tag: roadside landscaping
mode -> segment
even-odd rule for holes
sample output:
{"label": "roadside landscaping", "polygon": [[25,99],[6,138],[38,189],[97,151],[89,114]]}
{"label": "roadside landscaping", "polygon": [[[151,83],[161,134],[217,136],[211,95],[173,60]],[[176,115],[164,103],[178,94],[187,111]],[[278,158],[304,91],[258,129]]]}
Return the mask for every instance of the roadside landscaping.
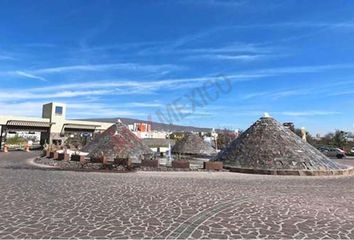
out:
{"label": "roadside landscaping", "polygon": [[88,171],[99,171],[120,172],[143,171],[194,171],[198,172],[211,171],[229,171],[222,168],[222,164],[218,162],[205,162],[203,168],[190,168],[190,160],[175,160],[171,162],[171,166],[166,166],[166,164],[160,164],[160,161],[158,159],[154,160],[142,160],[140,164],[132,164],[123,159],[118,159],[113,162],[103,162],[98,161],[94,162],[89,160],[82,156],[80,161],[80,155],[72,155],[70,159],[64,160],[60,160],[56,159],[54,155],[59,156],[55,153],[36,158],[34,161],[37,164],[49,166],[53,167],[60,170]]}

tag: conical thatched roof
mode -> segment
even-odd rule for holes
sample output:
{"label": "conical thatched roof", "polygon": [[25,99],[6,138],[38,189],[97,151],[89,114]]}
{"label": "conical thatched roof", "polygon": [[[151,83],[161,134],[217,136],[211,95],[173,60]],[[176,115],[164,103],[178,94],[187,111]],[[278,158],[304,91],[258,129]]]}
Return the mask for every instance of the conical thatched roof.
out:
{"label": "conical thatched roof", "polygon": [[182,139],[176,142],[172,149],[172,153],[177,154],[195,155],[198,156],[211,156],[216,154],[216,152],[214,148],[209,144],[202,139],[199,135],[191,134],[186,134]]}
{"label": "conical thatched roof", "polygon": [[314,171],[328,171],[345,169],[346,167],[339,164],[328,158],[312,146],[303,140],[291,131],[283,126],[271,117],[263,117],[256,122],[236,139],[226,148],[217,155],[217,160],[223,161],[225,166],[242,169],[278,170]]}
{"label": "conical thatched roof", "polygon": [[107,157],[108,160],[112,161],[116,158],[130,158],[134,162],[139,162],[146,155],[151,155],[153,154],[149,147],[148,147],[121,122],[117,122],[97,137],[91,142],[85,146],[82,150],[83,152],[87,152],[90,154],[88,156],[92,158],[97,159],[103,156]]}

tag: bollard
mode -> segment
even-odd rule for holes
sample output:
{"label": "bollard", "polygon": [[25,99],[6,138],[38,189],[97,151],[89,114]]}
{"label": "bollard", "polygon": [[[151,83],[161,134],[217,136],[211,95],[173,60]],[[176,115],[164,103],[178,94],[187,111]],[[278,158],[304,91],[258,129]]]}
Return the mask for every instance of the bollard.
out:
{"label": "bollard", "polygon": [[68,152],[67,148],[64,148],[64,153],[63,151],[64,156],[63,160],[65,161],[69,161],[70,159],[70,154],[68,154]]}
{"label": "bollard", "polygon": [[85,167],[83,166],[86,165],[87,162],[86,161],[85,156],[83,156],[79,155],[79,161],[81,165],[81,168]]}
{"label": "bollard", "polygon": [[108,161],[107,157],[103,156],[102,156],[100,160],[101,162],[102,160],[102,165],[104,169],[108,168],[109,167],[108,162]]}
{"label": "bollard", "polygon": [[108,164],[108,160],[107,157],[103,156],[102,157],[102,161],[103,165],[107,165]]}
{"label": "bollard", "polygon": [[27,143],[24,148],[25,153],[26,152],[30,152],[29,145]]}
{"label": "bollard", "polygon": [[70,161],[70,155],[66,153],[64,153],[64,159],[62,160],[66,161]]}

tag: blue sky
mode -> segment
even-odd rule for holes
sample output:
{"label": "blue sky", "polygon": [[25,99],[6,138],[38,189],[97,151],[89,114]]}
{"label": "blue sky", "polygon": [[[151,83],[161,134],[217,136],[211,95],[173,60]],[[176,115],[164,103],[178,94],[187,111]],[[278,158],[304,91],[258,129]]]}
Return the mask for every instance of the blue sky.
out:
{"label": "blue sky", "polygon": [[192,110],[188,108],[188,102],[184,109],[189,115],[172,123],[221,128],[245,129],[266,111],[280,121],[293,121],[298,128],[304,126],[313,133],[323,133],[337,129],[353,130],[354,102],[354,1],[253,1],[247,0],[231,1],[204,0],[188,1],[107,1],[103,0],[89,1],[57,1],[1,0],[0,5],[0,115],[15,115],[40,116],[42,103],[54,101],[68,103],[68,118],[113,117],[130,117],[157,120],[156,111],[164,111],[172,103],[222,75],[233,83],[231,91],[220,95],[217,99]]}

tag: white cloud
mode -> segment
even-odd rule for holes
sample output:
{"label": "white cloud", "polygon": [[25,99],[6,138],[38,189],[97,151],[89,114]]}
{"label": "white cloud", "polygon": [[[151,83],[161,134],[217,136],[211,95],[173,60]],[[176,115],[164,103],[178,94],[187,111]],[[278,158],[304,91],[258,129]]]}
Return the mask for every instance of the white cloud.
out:
{"label": "white cloud", "polygon": [[335,92],[332,92],[328,95],[331,96],[341,96],[348,95],[352,95],[354,94],[354,90],[348,89],[350,90],[343,90]]}
{"label": "white cloud", "polygon": [[[63,84],[26,89],[26,91],[22,91],[11,89],[6,93],[5,91],[1,94],[0,99],[4,100],[9,99],[17,99],[21,100],[32,99],[69,98],[84,96],[87,97],[91,96],[122,95],[139,95],[155,93],[160,93],[165,90],[188,89],[201,86],[205,82],[220,79],[220,77],[214,76],[208,76],[204,77],[167,79],[152,81],[138,81],[126,80],[80,82],[72,84]],[[252,72],[226,75],[225,76],[232,81],[249,81],[261,78],[291,73],[301,73],[323,71],[353,67],[351,64],[339,65],[328,65],[289,67],[254,70]],[[310,89],[305,89],[301,91],[298,89],[291,89],[274,92],[266,92],[245,94],[244,99],[248,99],[260,96],[265,96],[275,98],[287,96],[294,96],[308,93]],[[19,74],[32,78],[39,77],[30,75],[24,72],[16,72]]]}
{"label": "white cloud", "polygon": [[332,115],[336,115],[341,114],[341,112],[333,111],[318,111],[315,110],[311,111],[291,111],[275,112],[276,113],[287,116],[321,116]]}
{"label": "white cloud", "polygon": [[12,57],[7,55],[1,55],[0,53],[0,60],[14,60],[16,59]]}
{"label": "white cloud", "polygon": [[271,116],[278,115],[288,116],[295,117],[304,117],[309,116],[313,117],[316,116],[320,116],[339,115],[343,113],[336,111],[315,110],[303,111],[302,111],[268,111],[256,110],[252,111],[240,111],[227,113],[233,116],[250,116],[254,117],[255,116],[259,116],[259,117],[263,116],[264,112],[269,112]]}
{"label": "white cloud", "polygon": [[[204,82],[221,79],[221,77],[217,76],[210,76],[206,77],[186,78],[167,79],[154,81],[147,81],[143,82],[127,80],[104,81],[100,81],[80,82],[72,84],[63,84],[45,87],[41,87],[29,89],[32,92],[41,93],[39,92],[58,91],[69,90],[73,89],[77,90],[92,89],[110,89],[115,88],[117,91],[120,90],[121,94],[144,94],[149,93],[156,92],[167,89],[190,88],[199,86]],[[235,81],[240,80],[238,81],[249,80],[259,78],[266,76],[265,74],[235,74],[233,75],[226,75],[225,77],[231,80]]]}
{"label": "white cloud", "polygon": [[[94,103],[89,101],[75,100],[73,101],[64,101],[63,103],[67,104],[68,108],[68,118],[81,118],[116,117],[123,116],[131,117],[146,116],[147,114],[141,111],[134,111],[130,109],[121,110],[119,105],[112,106],[112,104]],[[8,103],[0,102],[0,115],[11,115],[24,116],[41,117],[41,113],[43,102],[29,101],[19,102]]]}
{"label": "white cloud", "polygon": [[253,61],[267,58],[272,56],[268,55],[270,56],[264,55],[260,55],[242,54],[238,55],[214,54],[206,54],[204,55],[195,55],[186,57],[185,59],[190,59],[195,60],[193,59],[198,59],[217,60],[231,60],[247,62]]}
{"label": "white cloud", "polygon": [[[112,96],[123,95],[139,95],[156,93],[160,94],[164,94],[164,90],[188,89],[201,86],[205,82],[219,78],[211,75],[206,77],[168,79],[142,82],[129,80],[109,81],[98,81],[80,82],[69,84],[63,84],[32,88],[22,90],[14,89],[3,89],[0,99],[4,107],[7,103],[16,106],[15,101],[34,101],[39,100],[48,102],[53,101],[61,101],[70,100],[75,105],[76,101],[80,103],[80,99],[94,98],[95,102],[99,102]],[[249,81],[270,76],[281,75],[285,73],[289,73],[321,71],[344,68],[350,67],[347,65],[321,65],[319,66],[307,66],[278,68],[255,70],[249,73],[245,73],[226,75],[226,77],[233,81]],[[250,99],[259,96],[278,98],[276,97],[294,96],[302,94],[308,94],[311,89],[289,89],[279,91],[252,93],[246,94],[244,99]],[[148,108],[161,107],[160,102],[135,102],[116,104],[115,105],[121,107],[113,112],[123,111],[121,108]],[[332,86],[322,86],[315,89],[320,95],[326,92]],[[303,113],[301,114],[311,114],[324,115],[325,113],[320,111]],[[24,106],[18,104],[18,107],[14,108],[13,112],[24,110]],[[289,111],[282,114],[290,115],[301,115],[298,113]],[[0,112],[11,112],[11,108],[4,108]],[[107,106],[100,106],[96,105],[96,109],[107,109]],[[83,109],[83,105],[79,105],[76,109]],[[93,106],[91,102],[88,107]],[[341,84],[337,82],[332,84]],[[108,109],[113,111],[113,109],[109,108]]]}
{"label": "white cloud", "polygon": [[168,73],[172,71],[176,71],[185,69],[186,67],[169,64],[154,65],[133,63],[116,63],[112,64],[98,64],[76,65],[60,66],[54,67],[34,69],[28,70],[6,71],[1,71],[0,74],[2,76],[20,76],[43,81],[47,80],[43,77],[38,75],[54,74],[58,74],[78,72],[98,72],[123,71],[145,73],[155,73],[160,75]]}
{"label": "white cloud", "polygon": [[45,78],[38,76],[28,73],[21,71],[16,71],[17,75],[32,79],[40,80],[43,81],[47,81]]}
{"label": "white cloud", "polygon": [[264,24],[254,25],[243,25],[246,27],[291,27],[296,28],[294,27],[301,28],[349,28],[354,28],[354,23],[352,22],[336,22],[338,23],[332,22],[283,22],[279,23]]}
{"label": "white cloud", "polygon": [[210,34],[214,31],[217,32],[223,29],[216,28],[211,30],[208,32],[203,32],[199,34],[196,34],[182,38],[171,44],[160,45],[147,48],[139,52],[138,54],[145,55],[167,54],[184,55],[189,56],[211,54],[218,54],[245,53],[262,54],[274,52],[274,48],[267,46],[257,44],[241,42],[237,42],[229,44],[225,46],[218,47],[200,48],[196,48],[180,47],[193,41],[206,36]]}
{"label": "white cloud", "polygon": [[177,70],[183,68],[178,66],[165,64],[163,65],[146,65],[134,63],[116,63],[112,64],[98,64],[78,65],[64,66],[45,68],[28,71],[28,72],[36,74],[45,74],[60,73],[80,71],[87,72],[109,71],[116,70],[131,71],[154,72],[170,70]]}
{"label": "white cloud", "polygon": [[233,0],[196,0],[192,1],[186,0],[180,0],[176,2],[179,3],[196,5],[198,5],[214,7],[240,7],[249,3],[249,1]]}
{"label": "white cloud", "polygon": [[124,106],[131,107],[136,107],[153,108],[162,107],[163,105],[164,104],[153,102],[131,102],[133,103],[124,104]]}
{"label": "white cloud", "polygon": [[25,91],[15,91],[3,92],[0,96],[0,100],[2,101],[6,101],[10,102],[16,100],[27,100],[44,99],[65,98],[70,98],[84,96],[91,96],[98,95],[113,94],[117,91],[113,90],[102,90],[80,91],[59,91],[47,93],[40,93],[42,94],[35,93],[30,91],[32,90],[29,90]]}
{"label": "white cloud", "polygon": [[41,112],[42,104],[37,102],[16,102],[12,103],[6,102],[1,102],[0,100],[0,115],[7,115],[26,116],[30,116],[41,117]]}
{"label": "white cloud", "polygon": [[136,117],[147,116],[147,114],[143,112],[139,111],[119,110],[119,109],[108,107],[110,106],[106,106],[103,108],[97,108],[93,107],[89,109],[85,108],[81,109],[76,108],[74,112],[73,110],[69,116],[69,118],[105,118],[105,117],[109,118],[116,117]]}
{"label": "white cloud", "polygon": [[350,63],[351,64],[336,64],[320,65],[294,66],[288,67],[270,68],[255,70],[254,73],[259,73],[274,74],[278,75],[282,74],[295,73],[304,73],[319,72],[331,70],[346,69],[352,69],[354,66],[354,64]]}
{"label": "white cloud", "polygon": [[244,54],[242,55],[218,55],[214,56],[218,59],[229,60],[236,60],[249,61],[256,60],[261,58],[268,57],[264,55],[250,55]]}
{"label": "white cloud", "polygon": [[[240,25],[233,25],[210,28],[208,30],[184,36],[166,44],[161,44],[143,49],[137,53],[142,55],[171,54],[184,54],[199,53],[204,54],[214,52],[222,52],[226,53],[235,52],[243,52],[262,53],[272,51],[271,47],[266,47],[266,45],[274,45],[274,40],[271,42],[263,42],[262,44],[242,43],[238,43],[221,48],[211,48],[201,49],[185,48],[187,45],[196,41],[203,41],[210,36],[214,34],[223,34],[223,32],[236,31],[239,29],[245,29],[262,28],[266,29],[271,28],[314,28],[314,30],[302,35],[297,35],[292,40],[318,34],[319,32],[340,29],[347,29],[352,30],[354,27],[354,22],[279,22],[274,22],[274,23]],[[205,1],[196,1],[196,3],[201,2],[207,5],[225,6],[238,5],[236,6],[244,5],[244,1],[221,1],[207,0]],[[284,41],[291,40],[291,38],[284,39],[280,39],[277,41]],[[187,1],[191,3],[195,1]]]}
{"label": "white cloud", "polygon": [[[319,86],[302,88],[301,87],[294,89],[284,89],[276,91],[264,91],[248,93],[241,96],[241,99],[246,100],[263,97],[274,99],[286,97],[303,96],[338,96],[345,95],[354,94],[354,90],[347,90],[343,91],[343,86],[348,85],[345,89],[351,89],[354,82],[352,79],[351,81],[334,81],[328,84],[323,84]],[[338,90],[334,90],[336,86],[341,88]]]}

